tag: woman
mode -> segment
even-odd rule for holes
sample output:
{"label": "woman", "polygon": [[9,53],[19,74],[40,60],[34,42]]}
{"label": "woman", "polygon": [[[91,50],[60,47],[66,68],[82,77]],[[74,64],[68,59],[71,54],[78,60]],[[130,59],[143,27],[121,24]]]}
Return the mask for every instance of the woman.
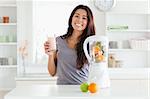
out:
{"label": "woman", "polygon": [[54,46],[53,46],[52,42],[48,42],[48,41],[44,43],[45,51],[45,53],[49,56],[48,63],[48,70],[51,75],[54,76],[55,76],[57,72],[57,84],[61,85],[70,84],[76,85],[85,82],[87,82],[89,71],[89,65],[86,57],[83,50],[83,44],[85,39],[90,36],[95,35],[95,29],[92,12],[88,6],[82,5],[77,5],[79,6],[75,7],[70,16],[68,25],[69,25],[67,32],[65,35],[56,38],[56,40],[57,50],[54,50]]}

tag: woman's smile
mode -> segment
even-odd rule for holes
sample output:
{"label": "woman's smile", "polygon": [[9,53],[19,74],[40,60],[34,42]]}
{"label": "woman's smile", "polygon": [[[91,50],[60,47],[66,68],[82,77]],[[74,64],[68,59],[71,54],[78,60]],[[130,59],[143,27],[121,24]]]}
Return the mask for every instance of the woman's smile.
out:
{"label": "woman's smile", "polygon": [[75,29],[73,30],[82,31],[86,28],[88,19],[87,18],[87,12],[86,11],[82,9],[78,9],[74,15],[72,19],[72,27]]}

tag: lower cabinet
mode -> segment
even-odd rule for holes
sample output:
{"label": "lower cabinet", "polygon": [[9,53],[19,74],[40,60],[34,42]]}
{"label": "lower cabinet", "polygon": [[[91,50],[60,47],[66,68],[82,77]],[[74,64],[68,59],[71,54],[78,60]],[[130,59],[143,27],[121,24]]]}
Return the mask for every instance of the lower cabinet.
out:
{"label": "lower cabinet", "polygon": [[10,90],[16,87],[15,77],[16,77],[17,68],[13,67],[0,67],[0,90]]}
{"label": "lower cabinet", "polygon": [[29,85],[44,84],[56,84],[56,79],[58,78],[54,77],[51,77],[48,75],[44,76],[32,76],[20,77],[16,77],[16,86],[20,86]]}

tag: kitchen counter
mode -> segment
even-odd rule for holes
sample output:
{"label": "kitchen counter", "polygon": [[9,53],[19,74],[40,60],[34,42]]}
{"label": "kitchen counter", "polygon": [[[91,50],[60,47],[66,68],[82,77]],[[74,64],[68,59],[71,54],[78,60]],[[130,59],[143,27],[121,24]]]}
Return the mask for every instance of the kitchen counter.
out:
{"label": "kitchen counter", "polygon": [[140,84],[139,85],[131,83],[125,83],[127,84],[119,83],[113,83],[110,88],[102,89],[100,89],[97,93],[93,94],[89,92],[85,93],[81,92],[80,90],[80,86],[78,85],[47,85],[49,84],[41,85],[42,84],[36,85],[22,86],[18,86],[6,95],[4,99],[84,99],[82,98],[87,99],[148,99],[148,85],[144,85]]}

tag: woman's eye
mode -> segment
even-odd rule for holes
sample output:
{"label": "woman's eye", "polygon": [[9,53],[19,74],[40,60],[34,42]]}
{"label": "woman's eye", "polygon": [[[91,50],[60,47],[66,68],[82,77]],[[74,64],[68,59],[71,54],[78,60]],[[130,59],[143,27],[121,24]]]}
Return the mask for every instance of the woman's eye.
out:
{"label": "woman's eye", "polygon": [[82,18],[85,20],[88,18],[84,17]]}
{"label": "woman's eye", "polygon": [[78,18],[80,16],[74,16]]}

